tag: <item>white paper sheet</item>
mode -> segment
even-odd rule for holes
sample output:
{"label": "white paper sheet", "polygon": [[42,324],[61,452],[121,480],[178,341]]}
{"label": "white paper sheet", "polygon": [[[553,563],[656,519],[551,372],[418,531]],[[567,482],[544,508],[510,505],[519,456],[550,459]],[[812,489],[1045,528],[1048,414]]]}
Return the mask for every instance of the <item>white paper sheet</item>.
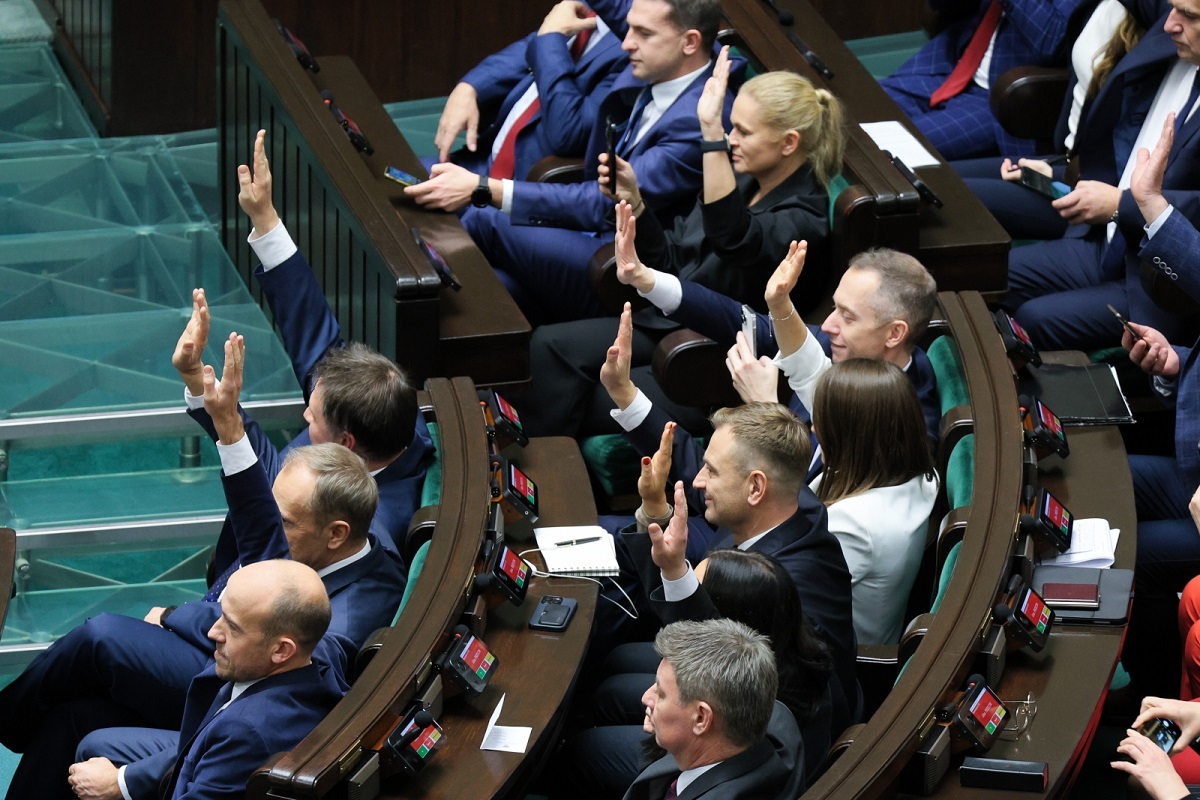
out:
{"label": "white paper sheet", "polygon": [[505,752],[526,753],[532,727],[500,726],[496,724],[504,704],[506,695],[502,695],[494,711],[489,720],[480,749]]}
{"label": "white paper sheet", "polygon": [[899,158],[904,164],[913,169],[925,166],[937,166],[940,161],[916,139],[899,121],[890,120],[881,122],[861,123],[861,127],[871,138],[880,149],[888,151],[895,157]]}

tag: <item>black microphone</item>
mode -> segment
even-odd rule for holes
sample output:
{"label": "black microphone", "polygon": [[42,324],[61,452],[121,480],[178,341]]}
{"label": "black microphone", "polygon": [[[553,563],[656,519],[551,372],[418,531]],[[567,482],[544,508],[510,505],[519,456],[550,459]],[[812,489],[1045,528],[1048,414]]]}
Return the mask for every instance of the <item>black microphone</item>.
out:
{"label": "black microphone", "polygon": [[414,714],[413,721],[418,728],[423,729],[435,723],[432,714],[427,710],[423,709]]}
{"label": "black microphone", "polygon": [[1009,606],[1003,603],[998,603],[993,609],[993,620],[998,624],[1006,624],[1012,617],[1012,611]]}

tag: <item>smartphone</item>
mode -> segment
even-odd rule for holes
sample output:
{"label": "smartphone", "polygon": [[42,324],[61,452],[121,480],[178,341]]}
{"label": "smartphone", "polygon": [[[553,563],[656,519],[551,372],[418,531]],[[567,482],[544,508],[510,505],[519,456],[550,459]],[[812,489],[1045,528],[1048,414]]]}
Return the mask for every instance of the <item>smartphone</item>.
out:
{"label": "smartphone", "polygon": [[751,357],[757,359],[756,342],[757,327],[756,318],[756,313],[750,306],[743,304],[741,308],[742,330],[746,341],[751,353]]}
{"label": "smartphone", "polygon": [[414,226],[409,229],[417,244],[421,247],[430,263],[437,273],[443,286],[447,286],[455,291],[461,290],[462,285],[446,262],[437,251],[422,238],[419,228]]}
{"label": "smartphone", "polygon": [[1182,735],[1181,730],[1175,722],[1164,718],[1150,719],[1136,730],[1158,744],[1165,752],[1169,753],[1174,744]]}
{"label": "smartphone", "polygon": [[1019,183],[1051,199],[1057,199],[1069,193],[1070,189],[1067,185],[1057,181],[1029,167],[1020,167],[1021,176]]}
{"label": "smartphone", "polygon": [[1050,607],[1094,610],[1099,608],[1100,600],[1099,588],[1098,584],[1072,583],[1055,583],[1045,583],[1042,588],[1042,597]]}
{"label": "smartphone", "polygon": [[543,596],[539,601],[529,622],[529,629],[559,632],[565,630],[577,606],[577,600],[555,596]]}
{"label": "smartphone", "polygon": [[1106,304],[1108,309],[1117,319],[1124,328],[1137,341],[1145,341],[1132,327],[1126,318],[1110,304]]}
{"label": "smartphone", "polygon": [[606,117],[605,133],[606,137],[607,163],[609,169],[608,184],[609,191],[615,196],[617,185],[617,164],[616,147],[618,139],[619,126],[612,121],[611,117]]}
{"label": "smartphone", "polygon": [[388,165],[385,169],[385,177],[406,187],[415,185],[423,182],[423,179],[417,177],[412,174]]}

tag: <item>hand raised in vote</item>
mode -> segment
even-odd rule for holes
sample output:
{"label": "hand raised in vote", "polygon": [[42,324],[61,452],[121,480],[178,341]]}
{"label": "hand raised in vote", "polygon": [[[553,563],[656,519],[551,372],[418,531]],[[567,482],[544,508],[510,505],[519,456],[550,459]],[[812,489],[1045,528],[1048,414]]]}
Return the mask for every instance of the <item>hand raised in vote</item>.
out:
{"label": "hand raised in vote", "polygon": [[258,130],[253,147],[253,171],[246,165],[240,165],[237,170],[239,186],[238,202],[250,220],[256,237],[267,233],[279,223],[279,218],[272,201],[272,178],[265,150],[265,130]]}
{"label": "hand raised in vote", "polygon": [[622,200],[616,207],[616,234],[614,242],[617,276],[619,283],[630,285],[644,293],[648,292],[654,287],[656,280],[654,272],[639,260],[635,245],[637,221],[628,202]]}
{"label": "hand raised in vote", "polygon": [[675,483],[674,496],[674,507],[672,517],[665,531],[656,523],[650,525],[648,532],[651,539],[651,553],[653,561],[660,569],[665,580],[677,580],[687,573],[687,565],[685,557],[688,537],[687,524],[687,506],[683,482],[679,481]]}
{"label": "hand raised in vote", "polygon": [[245,351],[244,338],[232,331],[224,345],[225,361],[220,382],[216,378],[213,366],[205,365],[203,369],[203,387],[204,406],[214,424],[221,444],[230,445],[241,439],[244,434],[244,428],[238,405],[243,382]]}
{"label": "hand raised in vote", "polygon": [[210,314],[204,290],[199,288],[193,290],[192,314],[176,345],[172,358],[172,364],[177,370],[191,394],[195,397],[201,397],[203,393],[202,362],[203,351],[207,346],[210,322]]}
{"label": "hand raised in vote", "polygon": [[723,46],[715,62],[712,74],[708,79],[697,102],[697,115],[701,130],[702,138],[715,142],[725,136],[723,117],[724,102],[727,91],[730,70],[728,46]]}
{"label": "hand raised in vote", "polygon": [[618,331],[614,344],[607,350],[605,364],[601,367],[600,381],[618,408],[623,410],[631,404],[636,396],[637,390],[630,377],[630,370],[632,354],[632,313],[630,303],[625,303],[620,319]]}
{"label": "hand raised in vote", "polygon": [[643,511],[650,519],[660,519],[668,514],[668,505],[665,492],[672,460],[672,451],[676,422],[667,422],[664,427],[658,448],[652,457],[643,457],[641,461],[641,470],[637,484]]}
{"label": "hand raised in vote", "polygon": [[1147,225],[1155,221],[1167,208],[1169,204],[1161,192],[1167,162],[1173,142],[1175,115],[1171,112],[1165,121],[1158,141],[1153,150],[1147,151],[1144,147],[1138,150],[1135,167],[1131,176],[1130,191]]}

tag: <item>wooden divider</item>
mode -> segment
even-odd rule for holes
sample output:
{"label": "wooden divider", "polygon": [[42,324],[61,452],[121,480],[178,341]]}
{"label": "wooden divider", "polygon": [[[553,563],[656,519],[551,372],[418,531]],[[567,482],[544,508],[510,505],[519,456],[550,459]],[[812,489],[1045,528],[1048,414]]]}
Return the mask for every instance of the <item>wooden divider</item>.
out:
{"label": "wooden divider", "polygon": [[923,737],[932,727],[934,710],[960,688],[988,625],[998,589],[1008,574],[1009,556],[1014,543],[1021,490],[1022,440],[1014,382],[999,336],[978,293],[941,293],[940,299],[949,328],[960,349],[970,392],[976,444],[974,492],[962,551],[941,609],[891,693],[855,737],[854,743],[804,796],[806,800],[845,800],[883,796],[894,790],[898,776]]}
{"label": "wooden divider", "polygon": [[[257,263],[246,242],[250,223],[237,205],[236,165],[250,163],[255,131],[266,128],[277,206],[284,223],[312,265],[347,340],[361,341],[396,359],[419,380],[438,375],[467,375],[483,386],[527,381],[529,325],[454,215],[422,210],[403,197],[400,187],[383,177],[388,164],[422,175],[422,167],[356,68],[346,59],[318,57],[322,72],[314,74],[302,69],[258,0],[223,0],[219,6],[217,39],[218,57],[219,158],[223,242],[257,298],[262,296],[250,274]],[[409,232],[414,225],[441,252],[464,286],[458,294],[442,287],[440,278]],[[332,91],[334,103],[358,124],[374,148],[374,155],[359,154],[322,99],[322,90]]]}

